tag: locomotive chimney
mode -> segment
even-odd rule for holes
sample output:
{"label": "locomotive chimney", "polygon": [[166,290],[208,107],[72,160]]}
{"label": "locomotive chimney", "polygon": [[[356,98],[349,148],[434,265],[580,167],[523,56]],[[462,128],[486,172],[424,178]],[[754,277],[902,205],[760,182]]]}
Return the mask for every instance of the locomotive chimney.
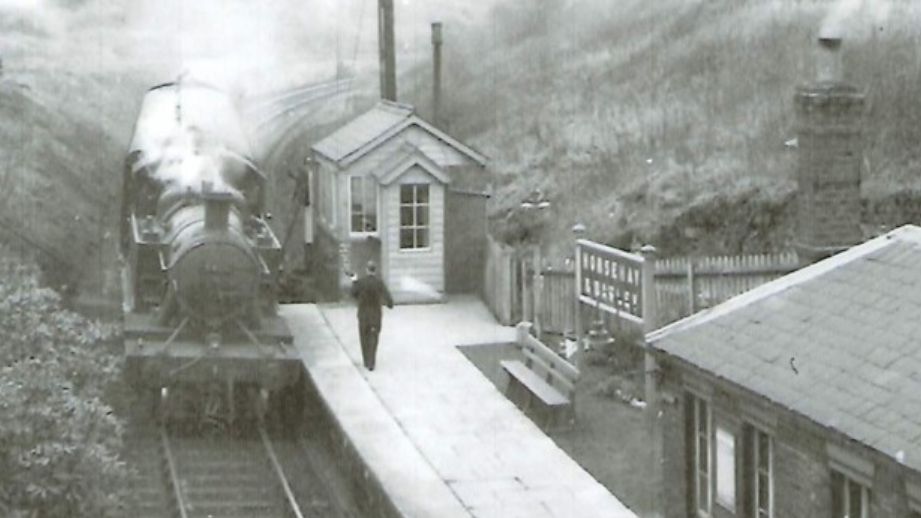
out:
{"label": "locomotive chimney", "polygon": [[394,25],[394,11],[393,0],[378,0],[378,34],[380,69],[380,87],[382,99],[393,101],[397,101],[395,54]]}
{"label": "locomotive chimney", "polygon": [[442,32],[442,22],[433,22],[431,25],[431,39],[433,47],[433,122],[436,127],[441,127],[441,122],[440,118],[441,106],[441,50],[443,41]]}
{"label": "locomotive chimney", "polygon": [[813,83],[797,87],[795,96],[798,148],[797,183],[796,246],[803,264],[809,264],[859,243],[863,237],[860,222],[861,207],[862,119],[866,94],[843,80],[841,54],[842,38],[834,33],[823,32],[819,37],[816,65],[816,76]]}
{"label": "locomotive chimney", "polygon": [[229,222],[229,213],[234,197],[230,192],[213,191],[211,182],[203,182],[202,187],[202,198],[205,210],[205,229],[213,231],[219,231],[227,229]]}

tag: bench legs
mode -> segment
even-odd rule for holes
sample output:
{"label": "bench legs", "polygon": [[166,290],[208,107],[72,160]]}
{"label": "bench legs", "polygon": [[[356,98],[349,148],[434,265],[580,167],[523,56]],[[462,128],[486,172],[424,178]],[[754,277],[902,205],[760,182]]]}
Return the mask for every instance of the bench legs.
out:
{"label": "bench legs", "polygon": [[532,417],[544,431],[558,431],[571,429],[575,423],[575,417],[574,406],[571,404],[563,406],[552,406],[539,404],[532,413]]}
{"label": "bench legs", "polygon": [[575,409],[572,403],[565,405],[547,405],[534,395],[515,377],[510,376],[506,390],[506,397],[545,432],[571,429],[575,422]]}
{"label": "bench legs", "polygon": [[523,411],[526,411],[530,406],[531,395],[527,388],[516,378],[512,376],[508,376],[509,380],[506,389],[506,397]]}

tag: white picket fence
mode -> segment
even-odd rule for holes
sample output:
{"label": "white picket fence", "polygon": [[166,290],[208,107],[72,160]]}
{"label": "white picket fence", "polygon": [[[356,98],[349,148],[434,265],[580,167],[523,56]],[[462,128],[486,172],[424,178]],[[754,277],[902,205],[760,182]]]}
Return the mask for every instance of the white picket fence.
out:
{"label": "white picket fence", "polygon": [[[687,256],[660,258],[655,261],[655,282],[657,301],[656,325],[663,325],[719,303],[796,270],[800,263],[795,251],[783,253],[696,257]],[[534,275],[533,256],[490,239],[484,290],[484,300],[500,322],[510,325],[522,320],[539,322],[542,332],[568,334],[574,330],[575,300],[575,274],[573,266],[550,268],[543,264],[539,276]],[[638,315],[640,300],[635,267],[628,272],[614,261],[588,255],[583,257],[584,267],[592,272],[582,283],[591,296],[602,302],[609,299],[611,307],[622,315]]]}

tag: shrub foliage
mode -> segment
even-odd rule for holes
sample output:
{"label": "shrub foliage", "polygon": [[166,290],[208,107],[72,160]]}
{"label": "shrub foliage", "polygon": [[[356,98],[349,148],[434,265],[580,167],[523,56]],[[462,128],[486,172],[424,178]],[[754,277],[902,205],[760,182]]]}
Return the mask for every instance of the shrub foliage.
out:
{"label": "shrub foliage", "polygon": [[62,307],[60,296],[54,291],[41,285],[38,270],[0,252],[0,315],[4,316],[0,330],[0,514],[7,516],[112,516],[118,504],[120,483],[128,472],[120,458],[122,425],[105,400],[106,391],[119,374],[119,356],[112,351],[117,332],[114,326],[92,322]]}

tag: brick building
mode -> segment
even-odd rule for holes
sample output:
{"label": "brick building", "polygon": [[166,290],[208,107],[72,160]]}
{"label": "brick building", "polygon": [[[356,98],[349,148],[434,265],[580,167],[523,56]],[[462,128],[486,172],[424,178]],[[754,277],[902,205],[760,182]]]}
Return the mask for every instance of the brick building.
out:
{"label": "brick building", "polygon": [[660,392],[665,517],[780,517],[921,518],[921,266],[921,227],[905,226],[647,335],[649,349],[657,361]]}

